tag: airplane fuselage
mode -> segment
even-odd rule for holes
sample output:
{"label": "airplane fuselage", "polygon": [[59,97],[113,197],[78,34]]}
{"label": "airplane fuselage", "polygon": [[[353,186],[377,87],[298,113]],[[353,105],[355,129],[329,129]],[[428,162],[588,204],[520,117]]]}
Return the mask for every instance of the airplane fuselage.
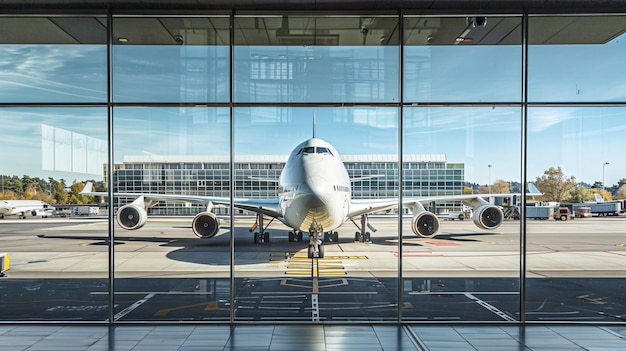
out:
{"label": "airplane fuselage", "polygon": [[350,208],[351,191],[350,180],[344,165],[335,149],[328,143],[320,139],[312,138],[300,144],[293,150],[286,163],[279,181],[281,192],[279,196],[279,203],[285,224],[297,230],[308,232],[313,222],[322,227],[324,231],[331,231],[342,225],[345,221]]}
{"label": "airplane fuselage", "polygon": [[37,215],[46,215],[51,212],[54,208],[48,204],[42,201],[36,200],[0,200],[0,215],[5,216],[11,216],[13,215],[24,216],[27,214],[34,213]]}

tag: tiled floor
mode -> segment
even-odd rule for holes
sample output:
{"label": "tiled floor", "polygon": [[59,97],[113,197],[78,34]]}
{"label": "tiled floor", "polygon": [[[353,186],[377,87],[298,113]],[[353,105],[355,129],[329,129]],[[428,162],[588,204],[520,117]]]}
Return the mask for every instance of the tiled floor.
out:
{"label": "tiled floor", "polygon": [[466,351],[470,350],[487,351],[495,350],[538,351],[581,350],[604,351],[626,350],[626,326],[441,326],[407,325],[400,326],[386,325],[293,325],[221,326],[205,325],[117,326],[110,329],[105,326],[6,325],[0,325],[0,350],[57,351],[87,350],[92,351],[114,350],[125,351],[148,351],[171,350],[187,351],[242,350],[257,351],[266,350],[287,351],[312,350],[417,350]]}

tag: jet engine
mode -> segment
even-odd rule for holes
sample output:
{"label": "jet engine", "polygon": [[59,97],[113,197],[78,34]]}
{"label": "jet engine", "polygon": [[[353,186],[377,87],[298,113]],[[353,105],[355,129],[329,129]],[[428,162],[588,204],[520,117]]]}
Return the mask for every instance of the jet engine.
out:
{"label": "jet engine", "polygon": [[483,205],[474,210],[473,218],[474,224],[478,227],[482,229],[494,229],[500,226],[503,220],[504,216],[502,210],[498,206],[488,205]]}
{"label": "jet engine", "polygon": [[44,211],[32,210],[31,213],[32,216],[35,217],[47,218],[49,214],[48,212]]}
{"label": "jet engine", "polygon": [[220,228],[219,219],[213,213],[209,212],[203,212],[196,215],[193,220],[192,225],[192,229],[195,235],[203,239],[211,238],[217,234]]}
{"label": "jet engine", "polygon": [[129,204],[119,208],[117,214],[117,221],[120,226],[124,229],[128,230],[132,230],[141,228],[146,222],[148,217],[146,210],[142,207],[133,204]]}
{"label": "jet engine", "polygon": [[421,237],[425,238],[429,238],[434,236],[438,233],[439,229],[439,219],[433,213],[426,211],[420,211],[413,216],[412,223],[412,229],[415,234]]}

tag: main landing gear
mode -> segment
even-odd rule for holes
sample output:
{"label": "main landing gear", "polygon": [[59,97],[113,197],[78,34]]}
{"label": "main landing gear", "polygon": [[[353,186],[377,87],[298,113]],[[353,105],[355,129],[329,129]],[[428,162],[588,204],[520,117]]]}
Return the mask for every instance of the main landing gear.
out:
{"label": "main landing gear", "polygon": [[324,258],[324,247],[323,242],[320,238],[320,235],[323,235],[323,229],[314,219],[309,229],[309,241],[308,254],[308,258]]}
{"label": "main landing gear", "polygon": [[300,231],[294,231],[296,232],[290,231],[289,234],[289,242],[294,242],[296,241],[301,242],[303,239],[303,233]]}
{"label": "main landing gear", "polygon": [[264,224],[263,214],[257,214],[256,216],[257,218],[255,223],[249,231],[252,232],[258,228],[259,228],[259,232],[254,232],[254,244],[266,243],[270,243],[270,236],[268,231],[266,230],[274,219],[274,217],[265,227]]}
{"label": "main landing gear", "polygon": [[370,236],[370,232],[366,232],[366,228],[370,228],[373,232],[376,232],[376,229],[370,224],[369,223],[367,214],[361,214],[360,226],[350,218],[354,225],[360,230],[355,233],[355,242],[365,243],[366,242],[370,242],[371,237]]}

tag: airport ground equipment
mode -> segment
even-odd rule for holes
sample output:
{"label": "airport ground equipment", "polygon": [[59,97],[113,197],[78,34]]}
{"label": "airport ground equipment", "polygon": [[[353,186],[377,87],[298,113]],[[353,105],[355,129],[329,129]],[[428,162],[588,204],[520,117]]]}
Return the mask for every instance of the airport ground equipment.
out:
{"label": "airport ground equipment", "polygon": [[592,215],[601,216],[617,216],[621,211],[621,203],[617,201],[606,201],[608,202],[588,203],[581,203],[573,205],[575,212],[578,207],[589,207]]}
{"label": "airport ground equipment", "polygon": [[514,220],[519,220],[521,216],[519,207],[517,206],[503,206],[504,219],[507,220],[513,219]]}
{"label": "airport ground equipment", "polygon": [[553,207],[549,206],[527,206],[526,209],[526,218],[529,219],[544,220],[549,219],[553,217],[554,209]]}
{"label": "airport ground equipment", "polygon": [[591,217],[592,215],[591,208],[587,206],[581,206],[579,207],[575,207],[575,217],[578,218],[582,218]]}
{"label": "airport ground equipment", "polygon": [[555,220],[559,220],[564,221],[568,220],[571,218],[571,214],[569,208],[567,207],[559,207],[555,209],[553,213],[553,217]]}
{"label": "airport ground equipment", "polygon": [[5,272],[9,270],[10,266],[10,254],[6,253],[0,253],[0,277],[4,277],[6,274]]}

